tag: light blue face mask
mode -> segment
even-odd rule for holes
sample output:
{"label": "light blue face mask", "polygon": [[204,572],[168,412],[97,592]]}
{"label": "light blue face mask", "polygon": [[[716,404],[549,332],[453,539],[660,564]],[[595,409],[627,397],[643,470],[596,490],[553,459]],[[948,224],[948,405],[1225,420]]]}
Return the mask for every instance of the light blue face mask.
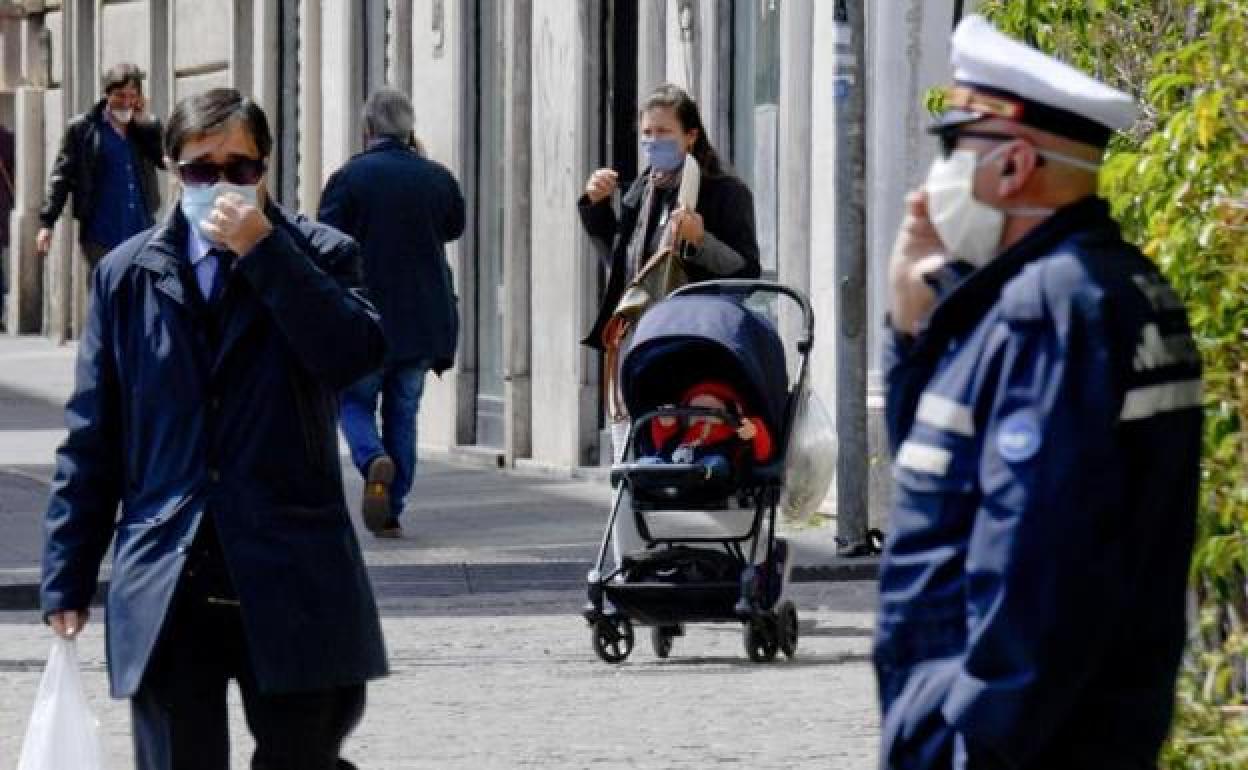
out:
{"label": "light blue face mask", "polygon": [[646,157],[648,165],[655,171],[672,172],[678,170],[683,164],[685,157],[685,152],[676,138],[665,138],[661,139],[643,138],[640,142],[640,146]]}
{"label": "light blue face mask", "polygon": [[188,221],[205,240],[212,240],[201,230],[201,223],[212,212],[216,199],[222,195],[232,192],[238,194],[249,206],[258,206],[258,186],[238,185],[220,181],[212,185],[194,186],[183,186],[180,204],[184,215]]}

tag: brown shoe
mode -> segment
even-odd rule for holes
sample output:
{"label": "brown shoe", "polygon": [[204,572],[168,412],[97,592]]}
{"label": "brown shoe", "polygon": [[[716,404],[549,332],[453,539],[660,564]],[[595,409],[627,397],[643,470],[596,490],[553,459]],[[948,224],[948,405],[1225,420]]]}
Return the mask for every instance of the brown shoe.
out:
{"label": "brown shoe", "polygon": [[361,513],[365,526],[376,535],[386,528],[392,518],[391,514],[390,487],[395,475],[395,465],[389,456],[381,454],[368,464],[361,506]]}
{"label": "brown shoe", "polygon": [[403,531],[397,518],[390,517],[380,529],[374,531],[374,535],[379,538],[388,539],[399,539],[403,538]]}

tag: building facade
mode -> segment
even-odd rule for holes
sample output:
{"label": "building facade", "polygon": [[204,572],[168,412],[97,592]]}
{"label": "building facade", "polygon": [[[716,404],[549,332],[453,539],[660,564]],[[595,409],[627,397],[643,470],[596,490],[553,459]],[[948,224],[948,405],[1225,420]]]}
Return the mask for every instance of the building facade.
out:
{"label": "building facade", "polygon": [[[468,197],[469,232],[450,252],[460,300],[462,336],[457,367],[429,385],[421,419],[421,443],[480,455],[498,464],[563,468],[599,464],[603,442],[599,357],[577,343],[590,324],[605,279],[573,206],[591,170],[610,165],[627,181],[637,175],[637,104],[662,81],[679,82],[698,100],[712,143],[753,189],[765,274],[810,293],[818,319],[812,378],[827,404],[835,401],[835,335],[839,327],[837,261],[834,124],[846,89],[859,85],[837,74],[845,38],[839,0],[117,0],[12,0],[0,4],[0,120],[16,129],[19,157],[9,253],[8,330],[72,339],[80,325],[84,275],[69,217],[59,222],[53,252],[45,261],[33,253],[44,180],[66,120],[99,99],[99,74],[117,61],[134,61],[146,70],[150,111],[163,117],[177,98],[199,89],[227,83],[254,94],[270,115],[278,139],[269,187],[280,202],[313,215],[324,180],[361,146],[358,111],[370,89],[389,83],[413,95],[418,134],[430,154],[454,170]],[[948,36],[965,3],[956,0],[882,0],[866,3],[867,283],[871,409],[879,412],[876,327],[883,314],[885,264],[906,190],[921,180],[934,148],[923,136],[925,91],[947,79]]]}

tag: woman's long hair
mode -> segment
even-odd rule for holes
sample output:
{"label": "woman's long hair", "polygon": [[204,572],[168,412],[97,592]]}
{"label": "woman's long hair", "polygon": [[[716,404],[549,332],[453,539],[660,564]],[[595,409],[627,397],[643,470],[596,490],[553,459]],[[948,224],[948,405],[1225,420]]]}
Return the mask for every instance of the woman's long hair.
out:
{"label": "woman's long hair", "polygon": [[692,148],[692,153],[704,174],[711,177],[723,175],[724,171],[720,158],[710,143],[696,103],[685,90],[674,84],[664,83],[656,88],[642,103],[641,113],[657,108],[668,108],[674,111],[684,131],[697,129],[697,137]]}

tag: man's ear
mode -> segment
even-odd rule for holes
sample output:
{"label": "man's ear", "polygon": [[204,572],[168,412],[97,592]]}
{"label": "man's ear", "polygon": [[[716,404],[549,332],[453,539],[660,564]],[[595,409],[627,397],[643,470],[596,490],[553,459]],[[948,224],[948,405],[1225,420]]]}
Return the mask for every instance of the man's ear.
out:
{"label": "man's ear", "polygon": [[1025,141],[1017,141],[1005,150],[1001,158],[1002,168],[998,191],[999,195],[1004,198],[1012,197],[1026,186],[1035,170],[1039,157],[1034,146]]}

